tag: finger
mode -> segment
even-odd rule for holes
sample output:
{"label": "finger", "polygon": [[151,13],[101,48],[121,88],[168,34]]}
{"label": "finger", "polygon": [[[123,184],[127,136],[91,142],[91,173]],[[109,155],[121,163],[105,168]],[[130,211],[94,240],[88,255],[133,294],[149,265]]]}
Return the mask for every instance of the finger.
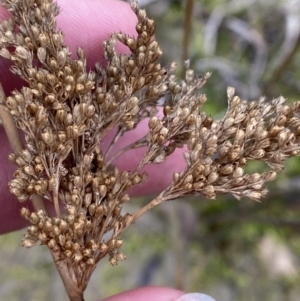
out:
{"label": "finger", "polygon": [[154,301],[152,300],[159,301],[173,301],[184,294],[183,292],[175,289],[164,287],[142,287],[144,288],[140,288],[128,291],[122,293],[108,298],[102,301]]}
{"label": "finger", "polygon": [[[112,0],[92,1],[73,1],[71,6],[69,0],[62,0],[57,2],[61,8],[61,12],[57,19],[58,26],[65,34],[65,42],[74,54],[78,45],[84,48],[87,56],[87,63],[89,68],[93,66],[95,62],[99,61],[103,62],[103,49],[102,44],[103,40],[108,38],[111,33],[122,31],[130,35],[135,34],[136,17],[127,3]],[[0,190],[1,194],[0,201],[0,234],[19,229],[26,225],[26,221],[19,217],[19,209],[24,206],[30,208],[32,207],[29,201],[21,204],[10,194],[7,185],[8,181],[12,179],[15,168],[7,159],[8,155],[11,151],[7,138],[1,125],[0,126],[0,139],[1,143],[0,148]],[[7,70],[10,65],[10,61],[0,57],[0,80],[7,94],[12,90],[23,86],[24,82]],[[11,15],[0,5],[0,22]],[[117,45],[119,51],[123,52],[128,51],[125,46]]]}
{"label": "finger", "polygon": [[[116,32],[123,31],[131,35],[135,34],[136,17],[131,10],[128,4],[122,2],[110,0],[104,1],[74,1],[70,7],[70,2],[66,0],[60,0],[59,4],[61,8],[61,12],[57,19],[58,26],[65,34],[65,42],[69,46],[71,51],[75,54],[77,46],[83,46],[87,55],[87,62],[89,67],[93,66],[95,62],[103,60],[103,54],[102,41],[108,38],[112,32]],[[0,175],[0,189],[2,196],[0,200],[0,204],[3,209],[0,212],[0,233],[16,230],[26,225],[25,221],[19,217],[19,209],[23,206],[31,207],[28,201],[20,205],[10,194],[7,187],[7,183],[12,177],[15,167],[7,160],[7,156],[10,150],[3,128],[0,128],[0,137],[1,141],[0,152],[0,162],[1,166]],[[177,150],[172,156],[166,160],[163,164],[146,166],[145,170],[148,174],[149,180],[144,184],[134,187],[130,192],[131,196],[155,194],[163,190],[171,182],[173,172],[182,170],[185,165],[181,150]],[[139,163],[145,152],[145,148],[129,151],[116,160],[116,163],[121,170],[133,170]],[[7,72],[8,60],[0,59],[0,81],[6,85],[6,91],[15,88],[20,88],[20,80],[18,83],[12,74]],[[144,136],[148,130],[147,119],[140,124],[137,129],[126,134],[122,138],[118,143],[117,148],[124,146],[133,141]],[[123,52],[129,51],[126,47],[118,45],[118,51]],[[9,15],[2,10],[0,12],[0,18]],[[106,139],[101,145],[105,148]]]}
{"label": "finger", "polygon": [[[60,14],[57,17],[57,27],[63,31],[65,35],[65,44],[69,47],[75,59],[78,46],[83,48],[87,57],[87,67],[92,68],[96,62],[104,63],[104,53],[102,45],[103,41],[108,39],[111,33],[123,31],[129,35],[136,35],[135,26],[138,20],[128,4],[122,1],[110,0],[94,1],[90,0],[82,1],[72,1],[71,6],[69,0],[59,0],[58,4],[61,10]],[[11,91],[16,88],[20,88],[24,83],[20,78],[7,71],[11,64],[9,60],[0,58],[0,80],[6,93]],[[11,16],[1,5],[0,10],[0,21],[1,21]],[[117,50],[122,53],[128,53],[128,48],[120,43],[117,46]]]}

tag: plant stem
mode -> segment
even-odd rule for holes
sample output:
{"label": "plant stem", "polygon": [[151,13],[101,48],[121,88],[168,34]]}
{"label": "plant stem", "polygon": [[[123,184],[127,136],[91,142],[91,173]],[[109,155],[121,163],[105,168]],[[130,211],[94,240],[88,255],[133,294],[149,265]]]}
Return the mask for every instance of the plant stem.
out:
{"label": "plant stem", "polygon": [[193,8],[194,4],[194,0],[187,0],[186,3],[185,13],[184,28],[184,33],[182,47],[183,45],[182,52],[182,62],[184,65],[184,63],[188,58],[189,60],[189,43],[191,34],[192,26]]}
{"label": "plant stem", "polygon": [[146,205],[137,211],[132,217],[132,222],[130,223],[133,223],[141,216],[149,210],[165,201],[167,199],[163,196],[164,192],[164,190],[161,194],[151,201]]}

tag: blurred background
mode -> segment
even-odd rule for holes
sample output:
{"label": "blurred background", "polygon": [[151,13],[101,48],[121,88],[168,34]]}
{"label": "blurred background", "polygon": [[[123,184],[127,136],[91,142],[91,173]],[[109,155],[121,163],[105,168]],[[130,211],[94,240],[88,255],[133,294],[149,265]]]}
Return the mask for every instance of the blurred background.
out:
{"label": "blurred background", "polygon": [[[207,200],[199,198],[183,199],[167,203],[146,214],[123,235],[123,250],[128,259],[115,267],[111,267],[106,259],[102,261],[95,272],[86,293],[86,300],[98,300],[121,291],[140,286],[151,285],[169,286],[188,291],[200,291],[210,295],[219,301],[300,301],[300,162],[298,158],[289,161],[277,180],[269,185],[270,195],[260,203],[245,199],[239,202],[230,196],[219,197],[215,200]],[[162,65],[168,65],[173,61],[179,62],[181,71],[186,60],[190,58],[190,67],[195,69],[197,73],[212,72],[211,78],[202,90],[209,98],[203,109],[216,118],[224,113],[226,106],[226,86],[233,86],[242,98],[252,100],[265,96],[270,99],[283,95],[290,103],[299,100],[300,90],[300,0],[139,0],[140,4],[156,22],[156,37],[164,51]],[[23,231],[0,236],[0,300],[37,301],[68,300],[48,251],[43,247],[34,247],[30,251],[20,247]],[[264,166],[254,162],[249,167],[250,172],[263,170]],[[142,206],[146,199],[134,201],[134,206]]]}

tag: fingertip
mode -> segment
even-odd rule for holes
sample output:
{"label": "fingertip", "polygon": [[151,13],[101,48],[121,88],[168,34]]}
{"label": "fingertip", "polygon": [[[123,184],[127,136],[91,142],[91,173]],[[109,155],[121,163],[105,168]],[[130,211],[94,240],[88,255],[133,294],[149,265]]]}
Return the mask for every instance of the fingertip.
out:
{"label": "fingertip", "polygon": [[172,288],[164,287],[141,287],[143,288],[139,288],[132,290],[127,291],[110,297],[102,301],[154,301],[152,300],[159,301],[173,301],[184,294],[184,292]]}
{"label": "fingertip", "polygon": [[[135,28],[137,21],[137,19],[129,4],[121,1],[111,0],[94,1],[90,0],[82,1],[73,1],[71,6],[69,0],[62,0],[58,2],[61,9],[61,11],[57,18],[58,26],[65,34],[65,43],[70,49],[73,54],[75,54],[78,46],[83,48],[88,59],[88,66],[90,67],[99,61],[104,63],[102,42],[108,39],[112,33],[122,31],[131,36],[136,34]],[[117,51],[121,53],[128,53],[128,49],[125,45],[117,44]]]}

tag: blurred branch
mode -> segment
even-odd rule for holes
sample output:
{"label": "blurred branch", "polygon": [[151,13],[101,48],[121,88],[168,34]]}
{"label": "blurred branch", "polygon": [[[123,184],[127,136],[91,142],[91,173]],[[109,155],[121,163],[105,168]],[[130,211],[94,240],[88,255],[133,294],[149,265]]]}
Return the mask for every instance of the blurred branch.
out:
{"label": "blurred branch", "polygon": [[186,3],[185,13],[184,26],[183,42],[182,57],[182,63],[190,58],[189,55],[189,45],[191,34],[192,28],[193,14],[194,0],[187,0]]}
{"label": "blurred branch", "polygon": [[204,50],[205,54],[211,56],[215,54],[218,36],[218,31],[221,24],[224,18],[229,14],[231,15],[240,11],[248,8],[249,6],[254,4],[257,0],[246,0],[242,1],[238,0],[233,0],[228,3],[222,4],[216,7],[212,13],[205,27],[204,46]]}
{"label": "blurred branch", "polygon": [[295,1],[289,1],[286,5],[284,10],[286,15],[285,34],[285,38],[282,46],[272,60],[270,64],[271,65],[269,75],[268,73],[265,88],[265,90],[267,93],[272,83],[276,83],[281,77],[289,65],[293,57],[298,50],[300,45],[300,18],[299,20],[300,0]]}

